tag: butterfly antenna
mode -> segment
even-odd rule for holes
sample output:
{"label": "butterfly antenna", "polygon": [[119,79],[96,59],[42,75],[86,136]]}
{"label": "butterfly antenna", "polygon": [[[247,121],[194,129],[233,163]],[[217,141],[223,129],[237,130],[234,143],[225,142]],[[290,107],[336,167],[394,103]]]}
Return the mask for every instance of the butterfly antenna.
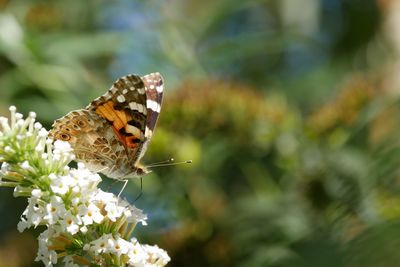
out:
{"label": "butterfly antenna", "polygon": [[162,161],[149,164],[147,167],[151,167],[155,165],[164,164],[168,164],[173,162],[174,160],[174,158],[170,158],[170,159]]}
{"label": "butterfly antenna", "polygon": [[166,166],[177,165],[184,164],[188,164],[192,163],[192,160],[188,160],[179,162],[174,162],[174,160],[172,157],[171,159],[164,161],[159,162],[151,164],[145,167],[149,168],[158,167]]}

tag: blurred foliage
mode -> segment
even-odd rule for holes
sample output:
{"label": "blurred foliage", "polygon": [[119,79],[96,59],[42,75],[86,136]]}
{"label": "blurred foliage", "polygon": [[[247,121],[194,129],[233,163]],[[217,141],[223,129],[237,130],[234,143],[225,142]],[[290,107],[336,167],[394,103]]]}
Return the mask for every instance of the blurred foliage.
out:
{"label": "blurred foliage", "polygon": [[[149,214],[149,226],[138,230],[138,234],[148,243],[160,245],[171,254],[171,266],[267,266],[273,267],[352,266],[399,266],[398,239],[400,232],[400,119],[399,84],[388,85],[397,59],[395,44],[389,40],[396,32],[387,32],[384,23],[395,10],[395,0],[331,0],[167,1],[66,1],[0,1],[0,114],[6,114],[8,105],[15,104],[21,112],[36,111],[41,121],[49,127],[52,121],[73,109],[80,108],[105,91],[115,78],[130,73],[162,72],[166,81],[166,95],[158,127],[144,160],[149,163],[164,160],[172,156],[178,160],[192,159],[194,164],[159,168],[143,179],[144,195],[135,204]],[[13,199],[10,192],[4,190],[0,196],[0,216],[8,219],[0,221],[0,266],[29,266],[36,249],[32,244],[34,233],[16,236],[15,228],[24,203]],[[124,194],[132,202],[139,193],[139,183],[131,182]],[[112,182],[105,179],[105,188]]]}

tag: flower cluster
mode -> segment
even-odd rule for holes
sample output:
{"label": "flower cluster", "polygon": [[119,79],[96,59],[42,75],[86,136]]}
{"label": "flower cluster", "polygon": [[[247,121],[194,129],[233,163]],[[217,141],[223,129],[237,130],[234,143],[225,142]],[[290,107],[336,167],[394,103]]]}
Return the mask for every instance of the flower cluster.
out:
{"label": "flower cluster", "polygon": [[28,197],[28,205],[22,215],[18,227],[19,232],[31,227],[45,226],[46,230],[39,235],[39,250],[36,260],[41,261],[48,267],[61,261],[67,266],[165,266],[170,259],[165,251],[156,246],[142,245],[135,239],[129,239],[135,227],[139,223],[145,226],[147,217],[140,210],[110,193],[105,192],[98,188],[101,179],[98,174],[90,172],[83,164],[78,164],[78,169],[67,167],[74,158],[73,152],[68,142],[54,141],[48,138],[47,132],[35,119],[35,114],[31,112],[25,121],[21,114],[16,112],[15,107],[10,107],[11,117],[9,122],[7,118],[0,117],[0,162],[2,162],[0,173],[0,186],[14,187],[14,197]]}

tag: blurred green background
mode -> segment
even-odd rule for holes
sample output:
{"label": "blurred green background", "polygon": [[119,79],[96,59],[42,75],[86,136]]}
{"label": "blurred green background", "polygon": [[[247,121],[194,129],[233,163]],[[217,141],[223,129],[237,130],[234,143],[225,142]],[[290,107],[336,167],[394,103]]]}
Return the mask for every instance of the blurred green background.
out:
{"label": "blurred green background", "polygon": [[[165,77],[165,97],[159,123],[144,162],[151,163],[173,157],[177,160],[193,159],[193,164],[159,168],[143,179],[143,196],[134,203],[149,215],[149,226],[136,228],[135,233],[143,243],[156,244],[168,251],[172,259],[169,266],[310,267],[383,267],[400,266],[400,85],[400,0],[394,0],[174,0],[164,1],[108,0],[33,1],[21,0],[0,0],[0,114],[7,117],[9,105],[13,104],[23,113],[36,111],[39,119],[49,130],[53,120],[72,110],[86,106],[92,99],[104,93],[116,78],[130,73],[145,74],[158,71]],[[14,199],[10,189],[0,189],[0,267],[41,266],[32,264],[37,250],[35,236],[42,228],[21,234],[15,230],[27,199]],[[140,182],[134,181],[123,193],[131,203],[140,192]],[[112,182],[105,178],[103,184],[106,189]],[[119,185],[111,188],[118,193]]]}

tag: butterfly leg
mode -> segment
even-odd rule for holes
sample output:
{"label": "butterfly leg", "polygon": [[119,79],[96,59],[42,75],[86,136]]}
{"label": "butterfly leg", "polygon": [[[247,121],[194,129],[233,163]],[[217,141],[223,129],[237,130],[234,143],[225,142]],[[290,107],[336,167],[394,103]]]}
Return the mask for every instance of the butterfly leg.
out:
{"label": "butterfly leg", "polygon": [[129,181],[127,178],[125,181],[124,179],[124,184],[121,190],[117,196],[119,198],[121,194],[124,190],[127,185],[127,184]]}
{"label": "butterfly leg", "polygon": [[135,202],[142,196],[143,192],[143,190],[142,177],[140,177],[140,191],[139,195],[135,198],[134,202]]}

